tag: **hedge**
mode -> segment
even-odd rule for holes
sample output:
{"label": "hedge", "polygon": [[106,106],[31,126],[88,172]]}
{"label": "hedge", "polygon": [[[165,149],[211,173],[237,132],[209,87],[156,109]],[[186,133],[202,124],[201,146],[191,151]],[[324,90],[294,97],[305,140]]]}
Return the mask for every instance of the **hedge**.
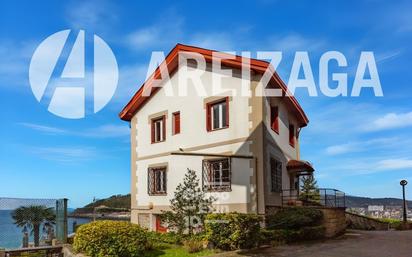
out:
{"label": "hedge", "polygon": [[295,207],[290,207],[279,210],[276,214],[266,216],[266,227],[269,229],[290,229],[295,230],[300,229],[304,227],[319,226],[322,222],[323,218],[323,214],[321,210],[313,208]]}
{"label": "hedge", "polygon": [[315,240],[324,238],[325,230],[325,226],[315,226],[311,227],[305,227],[295,230],[289,229],[261,230],[262,236],[262,243],[281,242],[290,243],[294,242],[303,241]]}
{"label": "hedge", "polygon": [[243,249],[256,247],[259,243],[260,239],[260,223],[262,219],[256,214],[226,213],[214,214],[207,214],[205,221],[205,225],[206,239],[216,248],[226,250]]}
{"label": "hedge", "polygon": [[149,236],[147,231],[143,229],[138,225],[123,221],[96,221],[80,226],[76,232],[73,245],[75,251],[80,252],[92,257],[116,257],[120,256],[125,257],[135,257],[142,256],[142,253],[150,248]]}

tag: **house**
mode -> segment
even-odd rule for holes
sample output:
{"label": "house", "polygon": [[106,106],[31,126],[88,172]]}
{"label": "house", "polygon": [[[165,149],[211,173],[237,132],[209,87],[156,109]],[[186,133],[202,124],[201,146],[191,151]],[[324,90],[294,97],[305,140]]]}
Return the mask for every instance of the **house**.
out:
{"label": "house", "polygon": [[[188,96],[166,96],[165,87],[153,87],[148,95],[144,95],[142,86],[119,114],[121,119],[130,122],[131,132],[131,185],[132,205],[131,221],[153,230],[163,230],[158,214],[163,210],[168,210],[170,201],[174,196],[174,190],[183,179],[188,168],[194,170],[202,181],[203,189],[219,198],[214,207],[219,212],[235,212],[264,214],[282,206],[282,196],[293,194],[298,189],[298,176],[313,172],[313,168],[308,162],[300,160],[299,147],[299,131],[308,124],[308,119],[298,102],[293,96],[270,97],[250,96],[223,96],[213,95],[201,96],[190,86],[188,90]],[[214,51],[191,46],[177,44],[168,55],[163,64],[167,67],[171,88],[178,88],[179,74],[189,71],[188,67],[178,65],[178,58],[181,53],[195,53],[206,59],[206,71],[200,75],[200,81],[205,85],[211,85],[213,78],[213,72],[210,68]],[[239,75],[243,64],[241,56],[231,56],[233,59],[222,60],[222,66],[232,71],[232,76],[225,77],[223,83],[225,87],[239,89],[244,81],[251,90],[256,89],[259,81],[269,66],[268,62],[255,59],[247,59],[250,64],[251,78],[247,80]],[[275,72],[270,78],[269,87],[280,88],[284,94],[288,91],[286,86]],[[162,75],[159,67],[143,85],[147,87]],[[187,62],[190,69],[198,69],[193,63]],[[210,87],[206,86],[206,91],[210,92]]]}

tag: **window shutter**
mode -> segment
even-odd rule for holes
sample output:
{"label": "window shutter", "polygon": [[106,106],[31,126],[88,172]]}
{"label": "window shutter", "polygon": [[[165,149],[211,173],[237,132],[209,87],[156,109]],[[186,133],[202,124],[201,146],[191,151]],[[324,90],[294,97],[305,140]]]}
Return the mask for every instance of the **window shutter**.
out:
{"label": "window shutter", "polygon": [[289,141],[290,145],[294,147],[295,145],[295,132],[294,125],[290,124],[289,127]]}
{"label": "window shutter", "polygon": [[165,141],[166,139],[166,125],[165,116],[166,115],[162,116],[162,126],[163,130],[162,128],[163,132],[162,130],[163,134],[162,141]]}
{"label": "window shutter", "polygon": [[207,131],[211,131],[211,106],[210,104],[206,104],[206,125]]}
{"label": "window shutter", "polygon": [[229,127],[229,97],[226,97],[226,122],[225,126],[228,127]]}
{"label": "window shutter", "polygon": [[279,133],[279,129],[278,108],[277,106],[272,106],[271,109],[270,116],[271,120],[270,121],[271,129],[276,132]]}
{"label": "window shutter", "polygon": [[180,112],[176,112],[173,114],[174,118],[174,129],[173,133],[175,134],[179,134],[180,132]]}
{"label": "window shutter", "polygon": [[154,143],[155,141],[155,125],[153,119],[151,122],[151,142]]}

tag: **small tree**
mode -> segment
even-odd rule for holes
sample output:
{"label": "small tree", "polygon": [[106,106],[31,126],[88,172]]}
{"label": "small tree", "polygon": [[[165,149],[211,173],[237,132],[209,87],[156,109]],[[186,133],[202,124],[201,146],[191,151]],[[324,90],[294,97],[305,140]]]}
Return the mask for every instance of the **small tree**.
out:
{"label": "small tree", "polygon": [[301,185],[299,197],[300,199],[301,200],[314,203],[319,203],[320,199],[320,195],[316,180],[313,175],[309,175],[301,178],[302,185]]}
{"label": "small tree", "polygon": [[188,169],[183,181],[177,187],[174,194],[174,198],[170,200],[171,206],[171,211],[164,211],[162,215],[163,220],[167,222],[169,228],[175,228],[181,234],[187,229],[189,234],[193,234],[193,223],[196,222],[203,224],[204,218],[206,214],[211,212],[212,208],[212,204],[216,199],[213,197],[206,197],[205,193],[201,188],[195,171]]}
{"label": "small tree", "polygon": [[34,205],[26,207],[22,206],[14,210],[11,214],[15,224],[20,227],[26,227],[31,230],[34,236],[34,245],[39,247],[40,235],[40,228],[42,224],[55,224],[55,214],[52,208],[48,208],[45,206],[40,206]]}

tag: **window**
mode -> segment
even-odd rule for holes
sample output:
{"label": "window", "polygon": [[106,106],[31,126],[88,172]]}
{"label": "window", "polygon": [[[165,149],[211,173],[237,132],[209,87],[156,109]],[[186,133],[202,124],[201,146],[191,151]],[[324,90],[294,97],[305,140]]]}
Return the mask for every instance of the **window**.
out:
{"label": "window", "polygon": [[278,111],[278,107],[276,106],[271,106],[270,111],[270,125],[272,130],[279,134],[279,128]]}
{"label": "window", "polygon": [[165,116],[161,116],[163,117],[157,118],[152,120],[151,125],[151,142],[154,143],[165,141],[166,137],[165,136],[166,132],[165,125]]}
{"label": "window", "polygon": [[159,167],[157,168],[149,168],[148,173],[148,194],[151,195],[165,195],[166,193],[166,187],[167,183],[166,176],[166,167]]}
{"label": "window", "polygon": [[210,131],[229,127],[229,113],[228,98],[224,98],[226,99],[220,101],[207,104],[207,131]]}
{"label": "window", "polygon": [[231,179],[230,162],[228,157],[223,159],[213,160],[203,160],[203,186],[204,190],[209,191],[230,191],[231,187]]}
{"label": "window", "polygon": [[290,124],[289,127],[289,143],[293,148],[295,145],[295,130],[294,125]]}
{"label": "window", "polygon": [[173,135],[179,134],[180,132],[180,112],[174,112],[173,115]]}
{"label": "window", "polygon": [[271,192],[281,192],[282,190],[282,163],[279,161],[275,159],[271,158],[270,160],[270,164],[271,184]]}

